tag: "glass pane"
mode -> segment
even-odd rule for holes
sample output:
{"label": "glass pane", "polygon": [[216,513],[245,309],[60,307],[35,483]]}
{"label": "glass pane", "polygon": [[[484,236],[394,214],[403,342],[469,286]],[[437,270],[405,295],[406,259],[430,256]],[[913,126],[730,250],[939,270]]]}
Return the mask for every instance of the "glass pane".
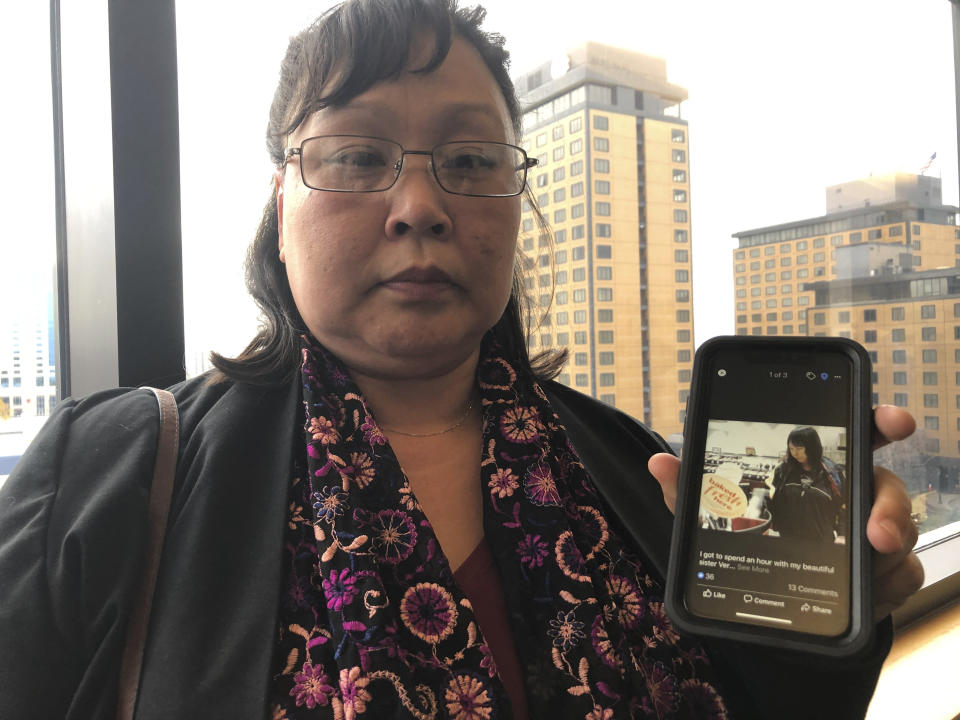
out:
{"label": "glass pane", "polygon": [[[815,0],[785,17],[770,3],[703,4],[686,1],[626,6],[616,0],[597,0],[575,23],[567,13],[544,13],[536,4],[489,0],[486,27],[505,35],[513,74],[525,103],[523,144],[541,160],[532,181],[538,195],[553,198],[550,215],[557,241],[570,250],[560,262],[535,236],[520,238],[540,294],[539,275],[564,278],[564,308],[550,307],[532,348],[584,336],[587,363],[558,377],[638,418],[678,445],[695,346],[714,335],[848,334],[876,354],[877,402],[905,405],[918,420],[918,434],[886,452],[908,484],[923,531],[960,520],[960,315],[955,316],[951,270],[960,259],[950,3],[922,0],[906,6]],[[269,192],[271,169],[261,139],[285,40],[332,3],[312,7],[282,4],[226,18],[216,9],[182,2],[178,8],[188,373],[206,368],[203,357],[211,349],[234,354],[254,335],[254,311],[240,280],[243,254]],[[865,306],[856,294],[876,273],[892,272],[890,291],[908,293],[902,304],[875,296]],[[599,276],[594,244],[609,246],[613,278]],[[601,380],[599,331],[616,330]],[[895,282],[919,272],[924,282],[894,291]],[[588,85],[574,69],[592,64],[599,68]],[[857,247],[877,247],[869,262]],[[829,283],[829,294],[811,289],[813,283]],[[602,200],[603,223],[592,216]],[[536,228],[525,204],[525,226]],[[865,320],[864,309],[876,310],[876,320]]]}
{"label": "glass pane", "polygon": [[0,65],[19,70],[4,73],[4,92],[7,98],[16,98],[16,113],[12,105],[0,117],[0,151],[6,160],[6,171],[0,174],[0,213],[4,218],[4,228],[0,236],[0,266],[3,270],[2,300],[0,304],[0,481],[1,485],[57,403],[55,307],[56,289],[54,171],[48,3],[22,3],[2,11],[5,26],[18,28],[16,33],[6,33],[0,48]]}

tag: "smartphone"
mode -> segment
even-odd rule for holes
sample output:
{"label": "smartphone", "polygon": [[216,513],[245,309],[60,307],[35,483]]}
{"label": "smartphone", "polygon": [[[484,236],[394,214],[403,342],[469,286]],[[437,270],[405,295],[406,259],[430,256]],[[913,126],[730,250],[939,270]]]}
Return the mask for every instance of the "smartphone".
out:
{"label": "smartphone", "polygon": [[784,337],[717,337],[703,344],[696,353],[686,419],[666,593],[666,610],[676,625],[687,632],[839,657],[855,654],[869,643],[872,637],[870,554],[864,530],[872,501],[871,369],[869,356],[860,345],[846,338]]}

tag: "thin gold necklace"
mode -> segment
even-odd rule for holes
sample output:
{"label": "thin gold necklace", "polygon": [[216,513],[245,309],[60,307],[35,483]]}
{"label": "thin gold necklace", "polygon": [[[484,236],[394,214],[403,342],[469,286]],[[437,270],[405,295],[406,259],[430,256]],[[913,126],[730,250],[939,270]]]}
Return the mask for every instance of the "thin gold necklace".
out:
{"label": "thin gold necklace", "polygon": [[383,430],[407,437],[418,438],[424,438],[440,436],[451,432],[463,425],[470,413],[475,402],[471,399],[464,413],[457,422],[443,430],[427,433],[414,433],[401,431],[397,429],[392,429],[385,426],[381,426]]}

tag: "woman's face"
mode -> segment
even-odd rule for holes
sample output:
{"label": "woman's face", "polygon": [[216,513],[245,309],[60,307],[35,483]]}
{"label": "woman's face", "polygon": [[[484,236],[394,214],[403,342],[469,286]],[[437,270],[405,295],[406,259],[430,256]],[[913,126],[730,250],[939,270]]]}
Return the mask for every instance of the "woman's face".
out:
{"label": "woman's face", "polygon": [[791,455],[796,461],[802,465],[806,465],[808,462],[806,450],[803,446],[790,443],[787,444]]}
{"label": "woman's face", "polygon": [[[296,161],[278,174],[279,250],[298,309],[313,335],[353,370],[377,377],[431,377],[451,370],[476,356],[482,336],[500,317],[510,296],[520,214],[520,198],[459,197],[441,190],[428,166],[428,156],[406,155],[398,181],[387,192],[341,193],[314,190],[303,185]],[[292,148],[311,136],[338,134],[376,136],[397,142],[406,150],[429,150],[439,143],[458,140],[484,140],[515,143],[507,107],[497,84],[473,46],[456,36],[444,62],[431,74],[404,73],[398,80],[378,84],[342,107],[324,109],[307,118],[287,141]],[[411,67],[418,67],[433,48],[427,40],[421,57],[412,57]]]}

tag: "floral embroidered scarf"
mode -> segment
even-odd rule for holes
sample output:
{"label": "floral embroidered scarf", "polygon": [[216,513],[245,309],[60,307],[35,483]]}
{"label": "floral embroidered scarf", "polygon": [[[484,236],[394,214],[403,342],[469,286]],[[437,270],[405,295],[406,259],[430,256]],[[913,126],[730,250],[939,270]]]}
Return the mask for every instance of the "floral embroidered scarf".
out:
{"label": "floral embroidered scarf", "polygon": [[[359,392],[339,363],[312,339],[304,338],[301,367],[306,449],[297,441],[286,548],[287,571],[271,703],[275,719],[304,717],[487,720],[512,717],[507,696],[468,599],[459,588],[433,532],[383,434]],[[698,646],[678,636],[665,615],[660,584],[647,573],[631,542],[608,524],[606,509],[538,383],[521,375],[488,341],[476,373],[483,414],[481,479],[484,489],[484,532],[502,579],[512,634],[524,671],[532,718],[604,720],[623,717],[677,718],[726,718],[725,705],[714,688],[707,657]]]}

